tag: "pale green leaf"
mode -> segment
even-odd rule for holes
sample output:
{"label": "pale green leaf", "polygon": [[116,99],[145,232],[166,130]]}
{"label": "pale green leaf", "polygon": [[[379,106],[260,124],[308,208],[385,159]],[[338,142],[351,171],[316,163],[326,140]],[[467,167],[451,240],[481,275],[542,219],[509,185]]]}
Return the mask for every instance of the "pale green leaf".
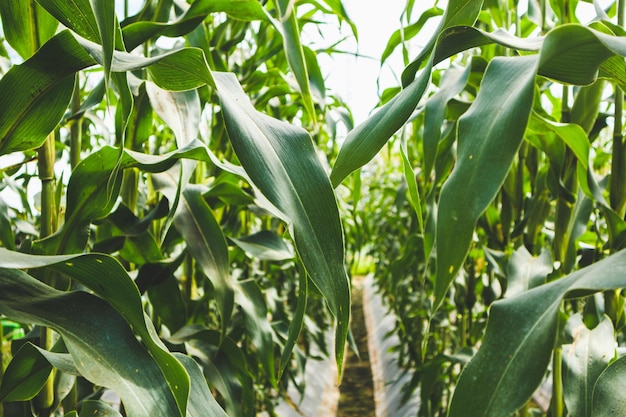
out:
{"label": "pale green leaf", "polygon": [[626,397],[622,388],[626,383],[626,356],[622,356],[608,366],[598,379],[593,391],[593,405],[591,417],[602,417],[617,416],[623,414],[626,409]]}

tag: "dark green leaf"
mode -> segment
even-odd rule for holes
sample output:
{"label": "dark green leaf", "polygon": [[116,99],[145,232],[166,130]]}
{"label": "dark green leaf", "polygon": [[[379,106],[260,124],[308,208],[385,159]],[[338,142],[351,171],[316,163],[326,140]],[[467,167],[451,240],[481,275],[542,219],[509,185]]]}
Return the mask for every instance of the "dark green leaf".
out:
{"label": "dark green leaf", "polygon": [[36,0],[42,6],[65,26],[81,36],[94,42],[100,42],[100,33],[96,19],[91,5],[90,0],[75,0],[71,1],[61,0]]}
{"label": "dark green leaf", "polygon": [[437,266],[435,288],[435,310],[440,306],[451,282],[464,262],[470,247],[473,231],[478,219],[496,195],[503,183],[523,138],[533,101],[535,76],[537,61],[536,56],[509,58],[496,58],[491,61],[486,71],[479,94],[469,110],[459,119],[457,161],[454,169],[442,188],[437,217]]}
{"label": "dark green leaf", "polygon": [[240,238],[230,238],[234,243],[246,252],[249,256],[263,260],[276,261],[281,261],[295,258],[294,257],[293,249],[288,246],[286,242],[274,232],[270,231],[262,231],[252,235]]}
{"label": "dark green leaf", "polygon": [[[464,370],[454,393],[449,412],[449,417],[483,417],[495,415],[510,415],[527,402],[544,377],[557,336],[559,306],[564,297],[578,297],[593,292],[626,287],[626,279],[623,272],[626,267],[626,251],[621,251],[590,266],[557,280],[530,290],[515,297],[495,302],[492,306],[486,332],[480,349]],[[610,384],[615,387],[620,385]]]}
{"label": "dark green leaf", "polygon": [[37,3],[33,1],[15,0],[5,0],[0,3],[0,15],[2,19],[2,24],[3,34],[7,41],[20,55],[24,59],[28,59],[47,41],[54,35],[58,26],[58,21]]}
{"label": "dark green leaf", "polygon": [[35,397],[44,385],[52,370],[52,366],[39,352],[35,346],[30,343],[25,343],[13,357],[5,371],[0,384],[0,403],[15,401],[26,401]]}
{"label": "dark green leaf", "polygon": [[215,77],[230,140],[241,163],[253,182],[274,206],[284,214],[283,219],[290,223],[296,247],[307,272],[327,301],[336,321],[336,337],[335,348],[337,363],[340,370],[343,363],[344,346],[349,327],[350,301],[349,281],[345,269],[343,234],[337,206],[332,187],[315,151],[310,136],[302,129],[269,117],[256,111],[232,74],[218,73]]}

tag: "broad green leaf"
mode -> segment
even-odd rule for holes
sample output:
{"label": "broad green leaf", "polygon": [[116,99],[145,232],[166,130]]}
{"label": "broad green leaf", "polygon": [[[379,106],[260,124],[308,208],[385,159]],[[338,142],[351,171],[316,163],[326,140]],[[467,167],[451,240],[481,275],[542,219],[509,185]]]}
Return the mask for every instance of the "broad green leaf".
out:
{"label": "broad green leaf", "polygon": [[185,405],[189,388],[189,380],[182,367],[170,354],[157,336],[153,334],[154,330],[149,328],[143,313],[141,297],[137,288],[121,264],[115,259],[107,255],[95,254],[87,254],[44,256],[30,255],[17,252],[13,252],[0,248],[0,268],[28,268],[47,267],[59,273],[64,274],[89,288],[109,303],[128,322],[141,338],[157,365],[162,370],[166,384],[174,395],[181,413],[184,414]]}
{"label": "broad green leaf", "polygon": [[26,342],[13,357],[2,377],[0,385],[0,403],[15,401],[26,401],[35,397],[44,385],[52,370],[50,363],[42,356],[34,345]]}
{"label": "broad green leaf", "polygon": [[553,271],[552,257],[548,250],[543,250],[538,257],[533,257],[524,246],[520,246],[510,257],[507,267],[507,277],[506,298],[514,297],[545,283],[549,274]]}
{"label": "broad green leaf", "polygon": [[98,400],[86,400],[82,402],[81,414],[85,416],[106,417],[122,417],[122,414],[118,411],[105,402]]}
{"label": "broad green leaf", "polygon": [[511,415],[527,402],[544,377],[557,336],[559,307],[564,297],[577,297],[599,291],[626,287],[626,278],[623,272],[626,267],[626,251],[621,251],[585,268],[557,280],[530,290],[515,297],[495,302],[492,306],[486,332],[480,348],[474,357],[462,372],[449,408],[449,417],[484,417],[496,415]]}
{"label": "broad green leaf", "polygon": [[594,387],[599,376],[605,369],[615,354],[614,328],[610,319],[606,315],[594,329],[589,329],[584,325],[581,314],[575,314],[568,321],[565,331],[571,339],[571,344],[563,345],[563,391],[564,399],[569,415],[573,417],[592,416],[592,396]]}
{"label": "broad green leaf", "polygon": [[37,2],[65,26],[81,36],[94,42],[100,42],[100,33],[96,19],[91,5],[90,0],[75,0],[71,1],[61,0],[37,0]]}
{"label": "broad green leaf", "polygon": [[[42,144],[46,137],[63,117],[74,88],[75,73],[80,70],[104,62],[101,45],[80,38],[80,44],[68,30],[58,33],[32,57],[21,65],[14,66],[0,80],[0,96],[12,97],[12,101],[0,100],[0,113],[3,117],[0,121],[0,155],[11,152],[36,148]],[[158,56],[147,58],[115,50],[110,69],[115,72],[131,71],[148,67],[148,72],[153,81],[162,88],[169,90],[190,90],[206,84],[213,84],[212,77],[201,50],[194,48],[184,48]],[[120,83],[119,87],[128,88]],[[127,108],[125,114],[130,114]]]}
{"label": "broad green leaf", "polygon": [[600,376],[597,381],[593,391],[593,405],[591,417],[597,417],[616,416],[622,414],[626,408],[626,396],[621,388],[626,384],[626,356],[622,356],[609,365]]}
{"label": "broad green leaf", "polygon": [[203,417],[207,416],[216,417],[228,417],[222,408],[213,397],[207,385],[206,380],[199,365],[193,359],[186,355],[179,353],[173,353],[176,358],[185,368],[190,377],[191,383],[191,389],[187,411],[187,417]]}
{"label": "broad green leaf", "polygon": [[437,215],[437,234],[436,239],[437,267],[434,293],[435,297],[434,310],[440,306],[452,280],[464,262],[470,247],[473,231],[478,219],[497,194],[503,183],[515,156],[522,142],[533,101],[537,60],[535,56],[508,58],[494,58],[487,68],[478,96],[468,111],[459,119],[457,161],[454,169],[442,188]]}
{"label": "broad green leaf", "polygon": [[155,360],[138,341],[125,320],[108,304],[100,298],[82,291],[62,292],[49,287],[32,277],[19,270],[0,269],[0,313],[19,321],[43,325],[54,328],[63,336],[65,343],[82,375],[93,383],[112,389],[121,397],[128,415],[139,416],[169,415],[174,416],[186,415],[178,407],[170,389],[164,381],[162,372]]}
{"label": "broad green leaf", "polygon": [[275,0],[276,8],[279,13],[278,17],[281,25],[284,49],[290,67],[295,77],[300,88],[300,92],[307,112],[312,121],[316,121],[316,116],[315,107],[312,99],[310,87],[308,70],[303,48],[301,43],[299,23],[296,12],[297,6],[295,2],[288,0]]}
{"label": "broad green leaf", "polygon": [[186,242],[188,250],[204,274],[214,287],[216,295],[216,301],[219,307],[222,327],[222,335],[226,335],[228,326],[233,310],[235,293],[232,280],[230,276],[228,250],[227,244],[221,228],[214,216],[212,210],[203,199],[202,193],[204,188],[198,185],[188,185],[185,189],[174,219],[174,225]]}
{"label": "broad green leaf", "polygon": [[264,230],[251,235],[239,238],[228,238],[245,251],[248,256],[262,260],[275,261],[284,261],[295,257],[293,250],[279,235],[272,231]]}
{"label": "broad green leaf", "polygon": [[50,40],[32,57],[20,65],[13,66],[0,80],[0,97],[11,97],[11,100],[0,100],[0,155],[39,147],[61,119],[69,103],[74,87],[74,72],[94,63],[90,56],[74,41],[69,31],[64,31]]}
{"label": "broad green leaf", "polygon": [[581,126],[585,133],[589,134],[591,131],[597,118],[604,91],[605,83],[603,80],[596,80],[594,83],[588,86],[584,86],[579,89],[570,112],[570,122]]}
{"label": "broad green leaf", "polygon": [[431,52],[436,45],[438,34],[451,27],[465,25],[472,26],[478,17],[482,7],[483,0],[450,0],[447,6],[441,21],[438,27],[435,31],[433,35],[413,62],[407,66],[402,74],[402,84],[405,86],[409,85],[413,80],[422,63]]}
{"label": "broad green leaf", "polygon": [[120,30],[116,26],[117,22],[115,14],[115,3],[108,0],[90,0],[90,4],[94,14],[98,27],[99,35],[99,39],[102,46],[102,51],[103,59],[101,63],[104,70],[104,85],[108,87],[111,73],[111,65],[113,58],[113,52],[115,48],[115,43],[116,29]]}
{"label": "broad green leaf", "polygon": [[58,26],[58,21],[51,16],[47,11],[34,1],[16,0],[5,0],[0,3],[0,16],[2,19],[2,24],[3,34],[7,41],[20,55],[24,59],[28,59],[47,41],[54,35]]}
{"label": "broad green leaf", "polygon": [[342,367],[345,341],[349,330],[350,298],[349,282],[345,268],[343,234],[336,201],[332,187],[316,153],[310,136],[302,129],[277,120],[256,111],[232,74],[218,73],[215,78],[230,141],[241,163],[253,182],[271,203],[286,215],[296,247],[307,273],[325,298],[336,321],[335,351],[338,368]]}

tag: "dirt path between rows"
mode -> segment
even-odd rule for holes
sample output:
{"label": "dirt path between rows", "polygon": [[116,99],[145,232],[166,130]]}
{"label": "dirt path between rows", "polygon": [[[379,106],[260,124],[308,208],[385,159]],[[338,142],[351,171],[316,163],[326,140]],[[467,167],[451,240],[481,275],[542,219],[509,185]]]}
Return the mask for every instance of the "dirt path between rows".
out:
{"label": "dirt path between rows", "polygon": [[360,359],[352,349],[347,349],[347,357],[344,367],[344,373],[339,387],[340,397],[338,406],[337,417],[375,417],[374,392],[368,350],[367,335],[362,302],[362,280],[354,279],[352,291],[352,332],[359,351]]}

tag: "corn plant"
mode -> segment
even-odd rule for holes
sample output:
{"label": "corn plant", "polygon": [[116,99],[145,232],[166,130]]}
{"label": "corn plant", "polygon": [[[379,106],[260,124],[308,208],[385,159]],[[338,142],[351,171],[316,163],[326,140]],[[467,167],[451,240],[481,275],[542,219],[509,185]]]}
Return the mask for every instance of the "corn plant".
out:
{"label": "corn plant", "polygon": [[[0,154],[13,157],[2,169],[1,190],[14,198],[0,201],[0,311],[4,329],[17,324],[24,337],[3,336],[3,376],[0,385],[0,401],[6,415],[58,415],[199,416],[214,415],[251,416],[262,410],[272,413],[277,399],[291,383],[302,389],[301,373],[312,344],[335,356],[341,370],[350,314],[349,281],[344,260],[343,232],[333,188],[318,153],[334,135],[325,125],[326,115],[342,103],[327,93],[315,51],[301,44],[300,30],[321,15],[332,15],[345,25],[351,25],[340,2],[312,2],[297,8],[287,1],[145,1],[134,11],[128,1],[2,1],[0,104]],[[325,346],[325,331],[335,327],[335,349]]]}
{"label": "corn plant", "polygon": [[[577,1],[450,1],[442,10],[436,4],[413,21],[414,2],[407,2],[402,26],[390,39],[382,61],[400,47],[406,60],[400,88],[384,92],[380,107],[369,120],[352,130],[338,153],[330,177],[333,184],[351,189],[352,218],[348,230],[375,259],[377,285],[396,315],[401,342],[397,349],[399,361],[414,373],[405,395],[421,396],[420,416],[501,416],[538,414],[584,416],[623,414],[626,403],[618,381],[623,378],[624,302],[622,290],[626,285],[624,242],[623,94],[624,90],[624,2],[583,4]],[[415,58],[410,57],[409,41],[433,18],[439,18],[439,27]],[[551,387],[551,403],[539,404],[532,396],[541,384]]]}

